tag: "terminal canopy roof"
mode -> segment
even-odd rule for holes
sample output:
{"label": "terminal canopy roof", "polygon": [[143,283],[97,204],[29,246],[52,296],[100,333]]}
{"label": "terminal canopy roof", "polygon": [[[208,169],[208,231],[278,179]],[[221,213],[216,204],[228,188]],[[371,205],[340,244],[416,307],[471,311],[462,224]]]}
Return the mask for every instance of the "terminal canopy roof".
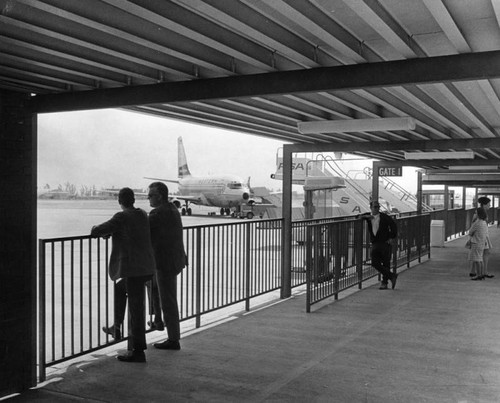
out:
{"label": "terminal canopy roof", "polygon": [[[291,143],[305,151],[343,151],[370,158],[445,170],[454,165],[482,166],[493,165],[498,169],[500,154],[500,0],[164,0],[160,1],[140,0],[0,0],[0,89],[34,94],[29,106],[38,113],[118,107],[142,113],[223,128]],[[416,123],[414,129],[301,133],[297,125],[303,122],[393,118],[412,117]],[[405,152],[474,151],[474,160],[425,160],[405,162]]]}

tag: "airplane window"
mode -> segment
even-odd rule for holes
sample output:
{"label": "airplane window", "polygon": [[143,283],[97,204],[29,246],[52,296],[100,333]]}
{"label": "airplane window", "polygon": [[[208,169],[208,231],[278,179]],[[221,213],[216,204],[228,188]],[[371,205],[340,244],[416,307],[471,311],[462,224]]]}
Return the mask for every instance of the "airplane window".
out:
{"label": "airplane window", "polygon": [[237,182],[231,182],[233,183],[229,183],[228,186],[231,189],[240,189],[242,188],[242,184]]}

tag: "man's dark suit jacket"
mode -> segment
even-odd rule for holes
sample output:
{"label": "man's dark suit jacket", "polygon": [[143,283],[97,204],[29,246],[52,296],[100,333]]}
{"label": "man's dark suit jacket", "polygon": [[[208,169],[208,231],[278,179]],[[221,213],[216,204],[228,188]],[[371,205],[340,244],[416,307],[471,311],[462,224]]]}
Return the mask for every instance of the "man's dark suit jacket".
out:
{"label": "man's dark suit jacket", "polygon": [[183,241],[183,229],[181,217],[177,209],[173,203],[168,202],[152,210],[149,214],[149,220],[151,232],[151,237],[156,263],[156,269],[171,274],[179,274],[187,263]]}
{"label": "man's dark suit jacket", "polygon": [[148,220],[147,213],[141,209],[137,208],[131,208],[117,213],[109,220],[99,225],[94,226],[90,232],[93,237],[112,235],[112,249],[109,266],[109,275],[112,280],[116,280],[121,278],[147,276],[154,274],[155,264],[151,245],[150,230]]}
{"label": "man's dark suit jacket", "polygon": [[372,244],[373,243],[384,243],[391,239],[396,238],[397,234],[397,226],[395,221],[391,217],[384,213],[380,213],[380,217],[379,228],[377,234],[373,234],[372,221],[371,219],[367,217],[368,221],[368,227]]}

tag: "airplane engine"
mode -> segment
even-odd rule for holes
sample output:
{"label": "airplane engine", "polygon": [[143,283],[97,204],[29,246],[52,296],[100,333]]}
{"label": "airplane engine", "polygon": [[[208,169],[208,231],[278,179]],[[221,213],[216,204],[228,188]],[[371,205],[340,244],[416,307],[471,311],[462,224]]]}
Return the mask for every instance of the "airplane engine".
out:
{"label": "airplane engine", "polygon": [[179,209],[181,206],[181,202],[180,204],[179,200],[173,200],[172,202],[175,206],[175,207]]}
{"label": "airplane engine", "polygon": [[249,193],[245,192],[244,192],[242,196],[243,200],[248,200],[250,196]]}

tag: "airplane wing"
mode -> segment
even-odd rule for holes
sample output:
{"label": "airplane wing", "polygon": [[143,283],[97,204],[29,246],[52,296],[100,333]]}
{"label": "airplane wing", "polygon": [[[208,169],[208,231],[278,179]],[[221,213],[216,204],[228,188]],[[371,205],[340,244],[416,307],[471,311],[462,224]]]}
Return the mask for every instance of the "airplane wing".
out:
{"label": "airplane wing", "polygon": [[178,185],[179,181],[177,180],[176,180],[160,178],[144,177],[144,179],[146,179],[158,181],[173,183],[177,183]]}

